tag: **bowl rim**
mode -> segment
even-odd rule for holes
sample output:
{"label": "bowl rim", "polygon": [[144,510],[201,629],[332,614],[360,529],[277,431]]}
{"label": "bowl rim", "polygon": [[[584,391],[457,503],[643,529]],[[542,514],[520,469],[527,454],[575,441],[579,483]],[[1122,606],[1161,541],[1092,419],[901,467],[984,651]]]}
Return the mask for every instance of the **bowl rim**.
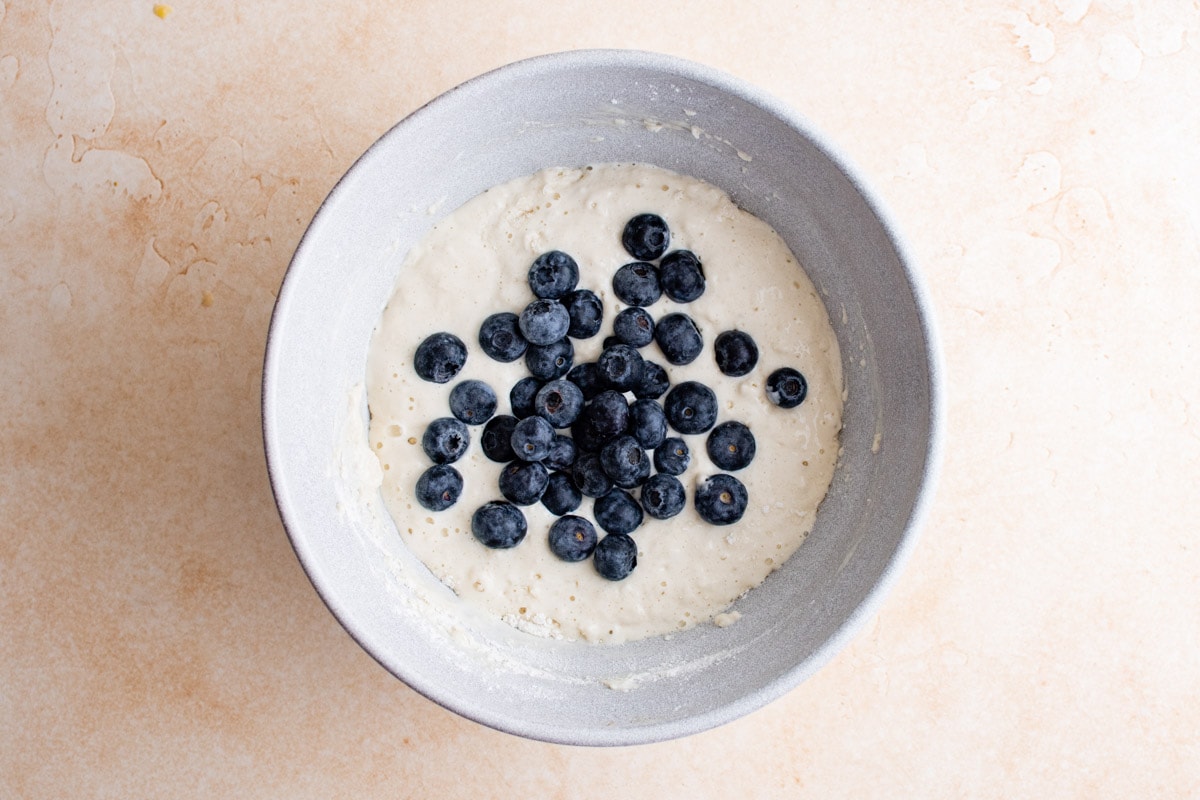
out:
{"label": "bowl rim", "polygon": [[[422,104],[378,137],[339,177],[313,214],[284,273],[272,312],[265,348],[260,410],[268,476],[277,510],[295,555],[318,596],[354,641],[383,668],[425,698],[461,716],[498,731],[555,744],[594,746],[628,746],[681,738],[723,725],[760,709],[794,689],[832,660],[879,610],[915,548],[920,530],[929,515],[942,465],[945,433],[944,358],[932,298],[915,261],[911,246],[889,210],[849,156],[799,112],[760,88],[719,69],[675,56],[645,50],[600,48],[547,53],[507,63],[470,78]],[[290,304],[293,284],[287,280],[304,256],[325,209],[341,194],[350,175],[397,130],[448,101],[465,89],[503,78],[564,68],[600,68],[613,66],[654,70],[705,85],[768,111],[810,142],[844,176],[876,218],[895,252],[914,301],[929,372],[929,430],[916,498],[881,575],[833,633],[805,659],[781,673],[769,683],[730,702],[689,717],[636,727],[581,729],[567,736],[561,728],[458,703],[437,685],[389,666],[366,643],[366,637],[321,581],[315,561],[295,531],[303,525],[281,494],[282,474],[280,448],[273,411],[279,404],[272,376],[277,371],[277,332]]]}

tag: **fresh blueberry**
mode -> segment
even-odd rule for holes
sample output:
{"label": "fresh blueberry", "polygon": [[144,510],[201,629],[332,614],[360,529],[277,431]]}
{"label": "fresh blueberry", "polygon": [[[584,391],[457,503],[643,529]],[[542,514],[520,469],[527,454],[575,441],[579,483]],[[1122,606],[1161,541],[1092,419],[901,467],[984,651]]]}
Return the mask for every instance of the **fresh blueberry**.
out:
{"label": "fresh blueberry", "polygon": [[733,330],[720,333],[714,341],[714,357],[719,370],[727,376],[740,377],[747,374],[757,365],[759,353],[756,343],[750,335],[741,331]]}
{"label": "fresh blueberry", "polygon": [[653,518],[662,520],[675,516],[683,509],[686,499],[684,487],[676,477],[664,474],[655,474],[642,487],[640,493],[640,502],[646,513]]}
{"label": "fresh blueberry", "polygon": [[422,438],[422,449],[435,464],[448,464],[457,461],[466,451],[470,441],[469,432],[465,424],[454,418],[446,417],[433,420],[427,427]]}
{"label": "fresh blueberry", "polygon": [[519,421],[514,427],[510,442],[513,451],[518,459],[529,462],[536,462],[540,461],[549,455],[556,435],[552,426],[544,419],[538,416],[531,416]]}
{"label": "fresh blueberry", "polygon": [[517,505],[532,505],[540,500],[548,484],[549,473],[541,463],[534,462],[514,461],[503,468],[498,479],[498,488],[505,499]]}
{"label": "fresh blueberry", "polygon": [[694,505],[701,518],[714,525],[728,525],[736,522],[744,515],[748,502],[748,494],[744,485],[736,478],[728,474],[720,473],[700,482],[695,490]]}
{"label": "fresh blueberry", "polygon": [[660,216],[649,213],[642,213],[627,221],[622,233],[622,243],[626,251],[635,258],[642,261],[650,261],[660,258],[666,251],[670,242],[670,234],[667,224]]}
{"label": "fresh blueberry", "polygon": [[632,435],[622,435],[609,442],[600,450],[600,462],[604,471],[616,486],[626,489],[631,489],[643,484],[650,474],[651,459]]}
{"label": "fresh blueberry", "polygon": [[438,464],[427,469],[418,479],[415,492],[417,501],[424,507],[432,511],[442,511],[455,504],[461,495],[463,484],[462,476],[455,468],[446,464]]}
{"label": "fresh blueberry", "polygon": [[508,415],[496,415],[484,427],[480,440],[482,449],[487,458],[493,461],[504,463],[514,460],[516,456],[511,446],[511,436],[519,420],[515,417]]}
{"label": "fresh blueberry", "polygon": [[479,343],[485,354],[497,361],[508,363],[516,360],[524,354],[528,344],[520,330],[518,316],[510,312],[501,312],[488,316],[481,326],[478,338]]}
{"label": "fresh blueberry", "polygon": [[483,544],[492,549],[505,549],[513,547],[520,543],[526,535],[527,525],[524,515],[516,506],[504,501],[491,501],[482,506],[473,514],[471,525],[473,535]]}
{"label": "fresh blueberry", "polygon": [[716,396],[712,390],[703,384],[693,381],[686,381],[675,386],[667,394],[664,401],[664,410],[669,424],[678,432],[688,435],[704,433],[711,429],[715,423],[718,411]]}
{"label": "fresh blueberry", "polygon": [[549,532],[549,546],[554,555],[566,562],[576,562],[585,560],[592,555],[597,543],[597,536],[594,526],[587,519],[573,515],[562,516],[551,525]]}
{"label": "fresh blueberry", "polygon": [[708,455],[715,465],[723,470],[732,471],[740,470],[750,464],[756,453],[756,444],[755,437],[747,426],[738,421],[728,421],[716,426],[709,434],[706,445]]}
{"label": "fresh blueberry", "polygon": [[610,534],[598,542],[593,554],[593,563],[596,570],[601,576],[609,580],[618,581],[627,577],[637,565],[637,545],[630,536],[623,534]]}
{"label": "fresh blueberry", "polygon": [[601,349],[602,351],[619,344],[624,344],[617,336],[613,335],[612,336],[608,336],[603,339]]}
{"label": "fresh blueberry", "polygon": [[597,523],[609,534],[628,534],[641,525],[644,519],[644,513],[638,502],[627,492],[619,488],[615,488],[606,494],[596,499],[593,506],[593,515]]}
{"label": "fresh blueberry", "polygon": [[566,337],[570,324],[570,318],[566,307],[555,299],[538,299],[526,306],[519,318],[519,327],[526,340],[532,345],[548,345]]}
{"label": "fresh blueberry", "polygon": [[423,380],[441,384],[451,381],[462,368],[467,358],[467,349],[462,340],[450,333],[440,332],[431,335],[421,342],[416,351],[414,358],[414,369]]}
{"label": "fresh blueberry", "polygon": [[578,449],[574,441],[571,437],[559,434],[555,436],[548,455],[541,462],[550,470],[568,470],[578,456]]}
{"label": "fresh blueberry", "polygon": [[660,284],[663,291],[669,298],[679,303],[687,303],[696,300],[704,293],[706,286],[705,276],[700,260],[689,250],[676,250],[663,257],[659,267]]}
{"label": "fresh blueberry", "polygon": [[477,380],[467,380],[459,383],[452,389],[449,399],[449,406],[452,414],[459,420],[468,424],[483,424],[495,414],[498,403],[495,392],[484,382]]}
{"label": "fresh blueberry", "polygon": [[655,329],[655,338],[667,361],[674,365],[686,365],[695,360],[703,350],[703,339],[694,321],[687,314],[671,313],[658,320]]}
{"label": "fresh blueberry", "polygon": [[595,450],[612,439],[626,432],[628,428],[628,404],[622,393],[612,390],[605,390],[598,395],[587,405],[572,429],[573,436],[582,450]]}
{"label": "fresh blueberry", "polygon": [[639,399],[657,399],[667,392],[670,387],[669,377],[662,365],[644,359],[642,380],[633,390],[634,396]]}
{"label": "fresh blueberry", "polygon": [[552,513],[558,516],[568,514],[576,510],[582,502],[582,494],[575,484],[573,478],[567,472],[554,472],[549,475],[548,483],[541,497],[542,504]]}
{"label": "fresh blueberry", "polygon": [[805,377],[795,369],[788,367],[784,367],[776,370],[769,375],[766,384],[766,393],[769,400],[776,405],[783,408],[794,408],[803,402],[807,394],[807,383]]}
{"label": "fresh blueberry", "polygon": [[566,379],[578,386],[582,392],[585,401],[589,401],[606,388],[594,362],[585,362],[574,366],[567,374]]}
{"label": "fresh blueberry", "polygon": [[654,329],[655,325],[653,317],[643,308],[634,306],[623,310],[616,315],[613,324],[614,334],[619,341],[634,348],[644,347],[654,340]]}
{"label": "fresh blueberry", "polygon": [[560,251],[550,251],[541,255],[533,262],[528,274],[528,284],[536,297],[550,299],[558,299],[575,289],[579,279],[579,269],[575,260],[569,255]]}
{"label": "fresh blueberry", "polygon": [[626,344],[616,344],[604,350],[596,362],[598,372],[607,386],[621,392],[631,390],[639,384],[643,375],[643,359],[636,349]]}
{"label": "fresh blueberry", "polygon": [[535,413],[534,402],[537,393],[544,383],[536,377],[524,377],[516,382],[511,389],[509,395],[511,409],[514,416],[521,418],[531,416]]}
{"label": "fresh blueberry", "polygon": [[583,453],[577,459],[571,470],[573,481],[583,495],[594,498],[598,498],[608,493],[613,487],[612,481],[604,471],[601,465],[599,455],[595,453]]}
{"label": "fresh blueberry", "polygon": [[668,423],[662,407],[657,401],[649,399],[640,399],[634,401],[629,407],[629,429],[633,436],[645,450],[653,450],[659,447],[666,438]]}
{"label": "fresh blueberry", "polygon": [[595,293],[586,289],[578,289],[568,294],[562,301],[568,312],[570,323],[568,329],[568,336],[577,339],[584,339],[589,338],[597,334],[602,326],[603,316],[603,303]]}
{"label": "fresh blueberry", "polygon": [[551,380],[565,376],[573,366],[574,352],[573,346],[567,337],[547,345],[531,345],[526,352],[525,361],[526,367],[533,376],[544,381]]}
{"label": "fresh blueberry", "polygon": [[675,476],[681,475],[690,466],[690,451],[685,441],[680,438],[672,437],[664,440],[654,452],[654,466],[658,473]]}
{"label": "fresh blueberry", "polygon": [[581,413],[584,403],[583,391],[567,379],[557,379],[548,382],[538,392],[534,401],[535,413],[548,421],[555,428],[565,428],[570,426]]}
{"label": "fresh blueberry", "polygon": [[631,306],[648,306],[660,299],[662,292],[659,283],[658,270],[654,265],[639,261],[623,265],[614,275],[612,284],[615,295],[624,303]]}

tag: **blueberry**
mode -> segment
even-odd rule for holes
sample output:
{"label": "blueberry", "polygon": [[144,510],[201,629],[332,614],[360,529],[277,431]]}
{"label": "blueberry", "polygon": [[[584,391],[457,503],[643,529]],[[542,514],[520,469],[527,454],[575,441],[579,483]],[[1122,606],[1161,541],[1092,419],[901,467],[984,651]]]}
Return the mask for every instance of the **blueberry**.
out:
{"label": "blueberry", "polygon": [[609,580],[618,581],[627,577],[637,565],[637,546],[633,539],[627,535],[621,534],[610,534],[598,542],[593,554],[593,563],[596,570],[601,576]]}
{"label": "blueberry", "polygon": [[629,219],[622,232],[622,243],[626,251],[635,258],[642,261],[650,261],[660,258],[669,246],[670,234],[667,224],[659,215],[644,213]]}
{"label": "blueberry", "polygon": [[512,449],[517,458],[529,462],[537,462],[545,458],[550,452],[556,435],[550,423],[538,416],[533,416],[520,420],[515,426],[510,440]]}
{"label": "blueberry", "polygon": [[601,349],[602,351],[619,344],[624,344],[617,336],[613,335],[612,336],[608,336],[603,339]]}
{"label": "blueberry", "polygon": [[626,344],[616,344],[604,350],[596,362],[598,372],[607,386],[621,392],[631,390],[640,383],[643,373],[643,358],[634,348]]}
{"label": "blueberry", "polygon": [[788,367],[784,367],[776,370],[769,375],[766,384],[766,393],[769,400],[776,405],[783,408],[794,408],[803,402],[807,394],[807,382],[803,375],[795,369]]}
{"label": "blueberry", "polygon": [[462,475],[450,465],[438,464],[427,469],[418,479],[415,492],[416,498],[423,507],[432,511],[442,511],[455,504],[461,495],[463,484]]}
{"label": "blueberry", "polygon": [[574,349],[569,339],[563,338],[546,346],[531,345],[526,352],[525,361],[526,367],[533,376],[542,380],[551,380],[565,376],[573,365]]}
{"label": "blueberry", "polygon": [[703,348],[703,339],[694,321],[684,313],[672,313],[659,319],[655,328],[655,338],[667,361],[674,365],[684,365],[696,360]]}
{"label": "blueberry", "polygon": [[502,463],[506,463],[517,458],[511,446],[511,436],[518,422],[516,417],[508,415],[496,415],[486,424],[480,437],[481,447],[484,453],[490,460]]}
{"label": "blueberry", "polygon": [[634,437],[629,435],[622,435],[612,440],[600,450],[600,465],[616,486],[626,489],[631,489],[644,483],[650,474],[651,460]]}
{"label": "blueberry", "polygon": [[552,513],[558,516],[568,514],[576,510],[582,502],[582,494],[575,484],[573,478],[567,472],[553,472],[549,476],[547,485],[541,499],[543,506]]}
{"label": "blueberry", "polygon": [[667,392],[670,387],[670,381],[665,369],[661,365],[644,359],[642,381],[632,390],[637,399],[657,399]]}
{"label": "blueberry", "polygon": [[466,451],[470,441],[469,432],[465,424],[454,418],[445,417],[433,420],[427,427],[422,437],[422,447],[427,456],[436,464],[448,464],[457,461]]}
{"label": "blueberry", "polygon": [[545,419],[555,428],[565,428],[571,425],[580,414],[584,404],[583,392],[578,386],[566,379],[556,379],[545,384],[538,392],[534,401],[535,413]]}
{"label": "blueberry", "polygon": [[622,343],[635,348],[641,348],[653,341],[655,324],[653,318],[645,309],[634,306],[623,310],[616,315],[613,324],[614,335]]}
{"label": "blueberry", "polygon": [[644,450],[653,450],[660,446],[666,438],[667,432],[667,420],[661,405],[657,401],[649,399],[639,399],[629,405],[629,430]]}
{"label": "blueberry", "polygon": [[520,543],[526,535],[527,525],[524,515],[515,505],[502,501],[491,501],[479,508],[472,516],[471,528],[474,535],[482,544],[495,549],[505,549],[513,547]]}
{"label": "blueberry", "polygon": [[717,336],[714,342],[714,357],[719,370],[727,376],[738,377],[746,375],[756,366],[759,356],[759,351],[752,337],[741,331],[733,330],[723,332]]}
{"label": "blueberry", "polygon": [[640,493],[640,502],[646,513],[653,518],[662,520],[675,516],[683,509],[686,499],[684,487],[676,477],[664,474],[655,474],[642,487]]}
{"label": "blueberry", "polygon": [[541,463],[534,462],[514,461],[503,468],[498,479],[498,488],[506,500],[517,505],[530,505],[539,501],[547,488],[549,473]]}
{"label": "blueberry", "polygon": [[615,295],[624,303],[631,306],[648,306],[660,299],[662,292],[659,283],[658,270],[654,265],[640,261],[623,265],[614,275],[612,284]]}
{"label": "blueberry", "polygon": [[675,476],[680,475],[685,472],[690,464],[690,450],[682,438],[672,437],[664,440],[654,452],[654,466],[658,473]]}
{"label": "blueberry", "polygon": [[722,473],[700,482],[697,486],[694,498],[695,509],[705,521],[715,525],[725,525],[735,523],[744,515],[748,502],[748,494],[744,485],[736,478],[730,475]]}
{"label": "blueberry", "polygon": [[526,377],[517,381],[510,390],[509,397],[513,415],[519,418],[525,418],[534,414],[534,399],[544,382],[534,377]]}
{"label": "blueberry", "polygon": [[572,437],[557,434],[552,442],[549,454],[541,462],[550,470],[568,470],[578,456],[578,449]]}
{"label": "blueberry", "polygon": [[448,382],[456,376],[463,366],[467,357],[466,347],[462,340],[450,333],[440,332],[431,335],[421,342],[416,351],[414,358],[414,369],[423,380],[441,384]]}
{"label": "blueberry", "polygon": [[641,525],[644,519],[643,510],[636,500],[627,492],[619,488],[615,488],[606,494],[596,499],[593,506],[593,515],[596,521],[608,534],[628,534]]}
{"label": "blueberry", "polygon": [[467,380],[459,383],[452,389],[449,399],[449,406],[452,414],[459,420],[468,424],[483,424],[495,414],[498,403],[495,392],[484,382],[477,380]]}
{"label": "blueberry", "polygon": [[569,319],[568,336],[577,339],[584,339],[589,338],[597,334],[602,326],[603,316],[603,303],[595,293],[586,289],[579,289],[568,294],[562,301],[568,312]]}
{"label": "blueberry", "polygon": [[709,434],[706,445],[708,455],[715,465],[724,470],[731,471],[739,470],[749,465],[756,454],[756,443],[755,438],[749,428],[741,422],[728,421],[716,426]]}
{"label": "blueberry", "polygon": [[577,459],[571,470],[573,481],[582,494],[589,497],[598,498],[608,493],[613,487],[612,481],[604,471],[601,465],[599,455],[595,453],[583,453]]}
{"label": "blueberry", "polygon": [[680,303],[687,303],[696,300],[704,293],[706,286],[705,276],[700,260],[689,250],[676,250],[663,257],[659,267],[660,284],[663,291],[670,299]]}
{"label": "blueberry", "polygon": [[566,375],[566,379],[578,386],[582,392],[585,401],[589,401],[606,388],[602,380],[594,362],[585,362],[574,366]]}
{"label": "blueberry", "polygon": [[558,299],[575,289],[579,279],[579,269],[575,260],[569,255],[560,251],[550,251],[541,255],[533,262],[528,274],[528,284],[536,297],[550,299]]}
{"label": "blueberry", "polygon": [[478,338],[480,346],[489,357],[497,361],[508,363],[516,360],[524,354],[528,344],[521,332],[517,315],[510,312],[501,312],[488,316],[481,326]]}
{"label": "blueberry", "polygon": [[595,449],[627,431],[628,427],[628,403],[622,394],[613,390],[605,390],[595,397],[585,408],[571,431],[582,450]]}
{"label": "blueberry", "polygon": [[549,546],[554,555],[566,562],[576,562],[585,560],[592,555],[597,543],[597,536],[594,526],[586,519],[573,515],[563,516],[552,524],[549,531]]}
{"label": "blueberry", "polygon": [[519,318],[519,327],[526,340],[532,345],[548,345],[566,337],[570,324],[570,318],[566,307],[555,299],[538,299],[526,306]]}
{"label": "blueberry", "polygon": [[694,381],[686,381],[675,386],[668,392],[664,401],[664,410],[669,424],[680,433],[689,435],[703,433],[711,429],[715,423],[718,410],[716,396],[709,387]]}

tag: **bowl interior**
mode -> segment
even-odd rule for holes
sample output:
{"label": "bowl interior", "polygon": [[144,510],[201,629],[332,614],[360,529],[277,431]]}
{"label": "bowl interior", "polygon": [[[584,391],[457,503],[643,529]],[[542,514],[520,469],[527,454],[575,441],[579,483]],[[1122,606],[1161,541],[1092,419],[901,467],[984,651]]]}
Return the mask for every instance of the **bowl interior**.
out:
{"label": "bowl interior", "polygon": [[[385,667],[431,699],[482,723],[534,738],[580,744],[630,744],[694,733],[755,709],[792,687],[828,659],[870,609],[910,541],[935,459],[937,427],[936,361],[927,307],[890,229],[848,171],[793,113],[739,82],[694,64],[640,52],[592,51],[537,58],[489,73],[439,98],[391,130],[354,165],[317,213],[287,273],[272,323],[264,382],[264,424],[270,471],[280,511],[297,553],[318,591],[352,636]],[[681,634],[614,647],[539,640],[465,609],[405,549],[370,479],[373,457],[366,448],[365,361],[372,332],[394,285],[405,253],[437,220],[484,189],[545,167],[633,161],[651,163],[712,182],[780,232],[822,294],[840,342],[847,394],[841,463],[810,538],[785,565],[735,605],[743,619],[729,627],[700,626]]]}

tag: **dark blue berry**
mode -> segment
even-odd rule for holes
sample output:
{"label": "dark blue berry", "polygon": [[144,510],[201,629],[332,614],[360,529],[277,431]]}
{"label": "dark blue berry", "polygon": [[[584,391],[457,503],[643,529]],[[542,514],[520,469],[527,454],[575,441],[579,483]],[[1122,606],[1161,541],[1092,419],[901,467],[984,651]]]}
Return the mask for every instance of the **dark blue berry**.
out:
{"label": "dark blue berry", "polygon": [[459,420],[468,424],[483,424],[495,414],[498,403],[495,392],[484,382],[477,380],[467,380],[457,384],[450,393],[449,406],[452,414]]}
{"label": "dark blue berry", "polygon": [[621,392],[631,390],[640,383],[643,375],[643,357],[632,347],[625,344],[616,344],[604,350],[596,361],[597,369],[603,381],[611,388]]}
{"label": "dark blue berry", "polygon": [[530,345],[526,353],[525,360],[526,367],[533,376],[544,381],[551,380],[565,376],[573,366],[574,350],[573,346],[567,337],[547,345]]}
{"label": "dark blue berry", "polygon": [[442,511],[455,504],[461,495],[463,484],[462,476],[455,468],[446,464],[438,464],[427,469],[417,480],[415,492],[416,498],[423,507],[432,511]]}
{"label": "dark blue berry", "polygon": [[593,506],[593,515],[597,523],[609,534],[628,534],[641,525],[644,519],[644,513],[638,502],[627,492],[619,488],[615,488],[603,496],[596,499]]}
{"label": "dark blue berry", "polygon": [[647,450],[653,450],[660,446],[666,438],[668,422],[662,407],[657,401],[648,399],[638,399],[629,406],[629,430],[643,448]]}
{"label": "dark blue berry", "polygon": [[618,581],[627,577],[637,565],[637,545],[630,536],[623,534],[609,534],[597,544],[593,554],[593,563],[596,570],[601,576],[609,580]]}
{"label": "dark blue berry", "polygon": [[636,398],[641,399],[659,399],[670,387],[670,381],[666,371],[661,365],[644,359],[642,379],[633,391]]}
{"label": "dark blue berry", "polygon": [[457,461],[467,450],[470,440],[469,432],[465,424],[455,418],[445,417],[433,420],[427,427],[422,437],[422,447],[427,456],[436,464],[448,464]]}
{"label": "dark blue berry", "polygon": [[667,224],[659,215],[644,213],[634,217],[627,222],[622,233],[622,243],[626,251],[635,258],[642,261],[650,261],[660,258],[670,245],[670,234]]}
{"label": "dark blue berry", "polygon": [[626,432],[628,428],[628,403],[622,394],[614,390],[606,390],[598,395],[586,406],[577,423],[582,423],[582,431],[586,438],[598,441],[601,445]]}
{"label": "dark blue berry", "polygon": [[736,478],[728,474],[721,473],[699,482],[695,491],[694,505],[701,518],[714,525],[725,525],[735,523],[744,515],[748,502],[748,494],[744,485]]}
{"label": "dark blue berry", "polygon": [[632,435],[622,435],[609,442],[600,450],[600,463],[605,472],[616,486],[626,489],[631,489],[644,483],[650,473],[651,459]]}
{"label": "dark blue berry", "polygon": [[570,323],[568,329],[568,336],[577,339],[584,339],[589,338],[597,334],[602,326],[603,316],[603,303],[595,293],[586,289],[579,289],[568,294],[562,301],[568,312]]}
{"label": "dark blue berry", "polygon": [[414,358],[414,369],[422,379],[439,384],[448,382],[456,376],[463,366],[467,357],[467,349],[462,340],[450,333],[440,332],[431,335],[421,342],[416,351]]}
{"label": "dark blue berry", "polygon": [[526,340],[532,345],[548,345],[566,337],[570,324],[570,318],[566,307],[556,300],[550,299],[538,299],[526,306],[519,318],[519,327]]}
{"label": "dark blue berry", "polygon": [[739,470],[749,465],[756,454],[756,443],[755,438],[749,428],[741,422],[729,421],[719,424],[710,432],[706,443],[707,453],[714,464],[722,470],[733,471]]}
{"label": "dark blue berry", "polygon": [[574,366],[567,374],[566,379],[577,385],[581,389],[585,401],[589,401],[606,388],[594,362],[585,362]]}
{"label": "dark blue berry", "polygon": [[553,470],[568,470],[578,456],[578,449],[572,437],[561,435],[556,435],[551,445],[550,453],[541,461],[547,468]]}
{"label": "dark blue berry", "polygon": [[570,426],[581,413],[584,403],[583,391],[567,379],[556,379],[545,384],[539,391],[534,400],[535,413],[548,421],[555,428],[565,428]]}
{"label": "dark blue berry", "polygon": [[521,420],[515,425],[511,438],[511,447],[517,458],[529,462],[535,462],[540,461],[549,455],[556,435],[550,423],[538,416],[532,416]]}
{"label": "dark blue berry", "polygon": [[704,293],[706,285],[705,277],[700,260],[689,250],[677,250],[665,256],[660,263],[659,268],[660,285],[664,293],[675,302],[686,303],[696,300]]}
{"label": "dark blue berry", "polygon": [[636,306],[625,309],[618,313],[613,322],[613,330],[616,337],[620,342],[635,348],[644,347],[654,340],[654,318],[644,309]]}
{"label": "dark blue berry", "polygon": [[481,447],[484,453],[490,460],[502,463],[506,463],[513,460],[516,456],[511,446],[511,436],[518,422],[516,417],[508,415],[496,415],[486,424],[480,437]]}
{"label": "dark blue berry", "polygon": [[693,381],[686,381],[675,386],[668,392],[664,401],[664,410],[669,424],[680,433],[688,435],[704,433],[711,429],[716,421],[718,410],[716,397],[713,391],[703,384]]}
{"label": "dark blue berry", "polygon": [[549,473],[541,463],[534,462],[514,461],[503,468],[498,479],[498,488],[505,499],[517,505],[530,505],[539,501],[548,485]]}
{"label": "dark blue berry", "polygon": [[539,298],[558,299],[575,289],[579,279],[579,270],[576,261],[569,255],[560,251],[551,251],[541,255],[533,262],[528,274],[528,283],[535,296]]}
{"label": "dark blue berry", "polygon": [[576,510],[582,502],[582,494],[575,484],[573,478],[567,472],[554,472],[550,474],[546,488],[541,498],[542,504],[552,513],[558,516],[568,514]]}
{"label": "dark blue berry", "polygon": [[528,344],[521,332],[517,315],[510,312],[501,312],[488,316],[481,326],[478,338],[479,343],[484,352],[494,360],[506,363],[517,360],[524,354]]}
{"label": "dark blue berry", "polygon": [[685,441],[681,438],[673,437],[664,440],[654,452],[654,466],[658,473],[675,476],[680,475],[687,470],[690,464],[690,451]]}
{"label": "dark blue berry", "polygon": [[509,396],[511,409],[514,416],[521,418],[532,416],[535,412],[533,404],[537,393],[544,383],[536,377],[526,377],[517,381],[510,390]]}
{"label": "dark blue berry", "polygon": [[614,335],[612,336],[608,336],[603,339],[601,349],[602,351],[619,344],[623,344],[619,338]]}
{"label": "dark blue berry", "polygon": [[658,320],[655,330],[655,338],[667,361],[675,366],[689,364],[697,358],[703,349],[703,339],[693,320],[685,314],[673,313],[665,316]]}
{"label": "dark blue berry", "polygon": [[514,547],[522,541],[527,531],[527,523],[521,510],[510,503],[502,501],[492,501],[479,508],[473,515],[471,526],[473,535],[483,544],[490,548],[503,549]]}
{"label": "dark blue berry", "polygon": [[752,337],[745,332],[734,330],[720,333],[714,341],[714,357],[719,370],[727,376],[738,377],[746,375],[756,366],[759,356],[759,351]]}
{"label": "dark blue berry", "polygon": [[788,367],[784,367],[772,372],[766,381],[766,393],[769,400],[776,405],[783,408],[792,408],[801,404],[807,396],[807,382],[803,375],[795,369]]}
{"label": "dark blue berry", "polygon": [[613,489],[612,481],[604,471],[601,465],[599,455],[595,453],[583,453],[577,459],[572,468],[572,477],[576,486],[584,496],[596,498],[601,497]]}
{"label": "dark blue berry", "polygon": [[597,543],[597,536],[594,526],[586,519],[572,514],[560,518],[551,525],[548,538],[551,551],[559,558],[568,562],[577,562],[585,560],[592,555]]}
{"label": "dark blue berry", "polygon": [[684,488],[676,477],[665,474],[655,474],[642,487],[640,493],[640,502],[647,515],[658,520],[667,519],[680,513],[685,505],[686,497]]}
{"label": "dark blue berry", "polygon": [[631,306],[648,306],[660,299],[662,292],[659,283],[658,270],[654,265],[638,261],[624,265],[614,274],[612,284],[615,295],[624,303]]}

